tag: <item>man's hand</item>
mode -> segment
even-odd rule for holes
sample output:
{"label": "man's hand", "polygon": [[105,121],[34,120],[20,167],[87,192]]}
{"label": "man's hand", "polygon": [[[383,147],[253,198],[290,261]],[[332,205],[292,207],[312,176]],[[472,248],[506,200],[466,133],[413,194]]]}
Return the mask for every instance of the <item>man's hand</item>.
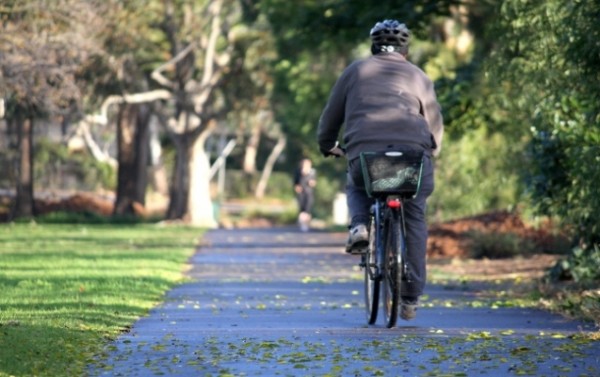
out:
{"label": "man's hand", "polygon": [[331,155],[335,157],[341,157],[345,156],[345,151],[339,146],[339,142],[336,142],[336,145],[328,151],[328,155]]}

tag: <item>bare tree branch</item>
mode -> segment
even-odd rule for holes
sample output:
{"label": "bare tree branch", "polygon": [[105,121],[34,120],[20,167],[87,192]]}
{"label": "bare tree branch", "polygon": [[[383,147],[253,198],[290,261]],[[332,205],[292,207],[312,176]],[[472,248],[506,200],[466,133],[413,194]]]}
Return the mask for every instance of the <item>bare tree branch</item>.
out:
{"label": "bare tree branch", "polygon": [[90,124],[85,120],[81,120],[77,125],[76,134],[82,137],[88,149],[94,158],[98,161],[107,163],[113,167],[117,167],[117,161],[108,154],[104,152],[96,142],[90,130]]}
{"label": "bare tree branch", "polygon": [[108,111],[111,105],[126,103],[144,103],[153,102],[157,100],[165,100],[173,98],[171,92],[159,89],[157,90],[132,94],[118,95],[110,95],[104,100],[99,114],[85,115],[85,121],[89,123],[104,125],[108,125]]}
{"label": "bare tree branch", "polygon": [[221,23],[220,12],[222,8],[222,1],[214,1],[210,11],[213,17],[211,25],[211,29],[205,56],[203,77],[200,83],[202,86],[206,86],[210,81],[213,76],[214,64],[216,49],[216,44],[218,37],[221,32]]}
{"label": "bare tree branch", "polygon": [[170,80],[161,73],[169,68],[174,66],[178,62],[185,58],[187,54],[191,52],[195,48],[195,44],[191,43],[184,49],[179,52],[175,57],[158,67],[151,73],[151,77],[160,84],[168,88],[173,89],[177,89],[176,83]]}
{"label": "bare tree branch", "polygon": [[194,105],[194,110],[197,114],[201,114],[208,99],[212,91],[222,77],[223,70],[223,66],[229,62],[232,50],[230,45],[224,53],[218,55],[216,47],[217,40],[222,31],[221,27],[222,25],[221,14],[223,1],[217,1],[212,4],[210,11],[213,17],[210,33],[206,49],[203,74],[198,93],[193,97]]}
{"label": "bare tree branch", "polygon": [[273,169],[273,167],[286,145],[286,138],[283,134],[278,139],[277,143],[269,155],[262,172],[261,177],[257,185],[255,192],[255,197],[260,199],[264,197],[268,181]]}

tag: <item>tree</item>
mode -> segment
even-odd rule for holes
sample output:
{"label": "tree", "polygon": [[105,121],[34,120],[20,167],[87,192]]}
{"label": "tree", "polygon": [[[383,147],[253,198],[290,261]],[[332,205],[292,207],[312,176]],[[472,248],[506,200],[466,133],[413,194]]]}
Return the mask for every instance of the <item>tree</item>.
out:
{"label": "tree", "polygon": [[17,180],[16,193],[16,204],[13,208],[12,217],[28,217],[34,215],[33,184],[33,128],[36,120],[66,114],[80,99],[76,76],[79,66],[96,47],[89,31],[94,28],[90,24],[90,15],[96,14],[95,3],[63,0],[49,5],[44,1],[29,1],[15,0],[6,2],[0,9],[2,20],[0,39],[0,68],[4,93],[2,95],[6,102],[6,120],[17,133],[15,167]]}
{"label": "tree", "polygon": [[531,133],[529,174],[524,174],[533,203],[540,214],[556,216],[573,229],[583,249],[592,249],[600,240],[600,190],[596,184],[600,179],[600,154],[598,147],[600,140],[600,75],[597,68],[600,61],[600,47],[597,42],[600,35],[598,20],[600,9],[598,2],[575,2],[566,4],[561,1],[531,1],[525,2],[506,0],[501,7],[499,28],[503,32],[505,44],[499,45],[494,61],[495,72],[501,85],[508,89],[511,100],[506,102],[509,111],[521,120]]}
{"label": "tree", "polygon": [[151,114],[149,104],[123,104],[119,109],[117,124],[118,156],[118,179],[117,194],[114,209],[114,215],[136,215],[136,206],[144,207],[147,181],[147,168],[149,156],[149,139],[150,135],[149,120]]}
{"label": "tree", "polygon": [[[228,25],[235,22],[235,2],[224,0],[193,2],[186,1],[178,2],[167,0],[164,4],[164,17],[161,27],[168,42],[172,59],[154,70],[151,77],[163,87],[173,92],[174,103],[171,114],[162,119],[176,148],[176,158],[170,192],[170,201],[167,215],[168,219],[184,219],[192,224],[211,227],[216,225],[213,214],[209,183],[209,157],[205,148],[206,141],[224,113],[219,104],[218,88],[230,58],[233,34],[228,33]],[[172,72],[167,76],[166,71]]]}
{"label": "tree", "polygon": [[[116,105],[119,177],[115,214],[132,213],[132,203],[142,202],[146,178],[138,170],[145,162],[147,143],[136,139],[148,133],[150,110],[163,124],[175,147],[176,157],[170,188],[170,203],[166,214],[168,219],[183,219],[195,225],[215,226],[209,187],[209,157],[204,145],[222,114],[218,89],[229,60],[233,34],[228,33],[229,24],[235,23],[235,1],[228,0],[210,1],[171,0],[159,1],[147,0],[144,12],[133,6],[116,1],[109,1],[116,23],[102,33],[108,57],[118,64],[107,65],[103,59],[88,68],[109,72],[107,79],[94,81],[96,94],[111,93],[103,102],[99,114],[84,117],[79,125],[85,130],[94,125],[108,125],[113,113],[109,110]],[[167,55],[172,56],[167,62],[158,60]],[[125,26],[117,21],[122,19],[128,20]],[[141,117],[139,109],[146,109]],[[145,77],[151,77],[151,82],[146,81]]]}
{"label": "tree", "polygon": [[[150,143],[151,129],[150,124],[153,114],[153,102],[160,99],[167,100],[171,98],[171,93],[161,90],[151,90],[148,78],[150,71],[146,62],[161,57],[160,50],[152,40],[153,36],[149,25],[155,20],[142,9],[151,8],[155,1],[146,1],[146,7],[114,0],[104,2],[105,10],[112,15],[97,32],[97,37],[103,44],[102,54],[88,64],[83,75],[87,80],[90,95],[89,108],[100,107],[100,114],[84,116],[78,123],[78,127],[86,137],[87,144],[94,155],[101,159],[109,161],[118,169],[114,215],[136,215],[135,207],[142,207],[145,203],[148,169],[150,158]],[[92,135],[91,129],[108,129],[111,135],[111,140],[116,141],[116,160],[106,151],[100,151]]]}

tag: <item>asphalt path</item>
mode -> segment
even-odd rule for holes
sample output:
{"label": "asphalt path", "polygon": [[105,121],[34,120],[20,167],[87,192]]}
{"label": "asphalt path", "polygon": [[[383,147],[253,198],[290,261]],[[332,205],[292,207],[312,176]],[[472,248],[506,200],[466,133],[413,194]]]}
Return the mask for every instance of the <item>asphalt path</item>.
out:
{"label": "asphalt path", "polygon": [[92,376],[417,376],[600,376],[600,342],[590,336],[596,329],[592,324],[570,320],[538,309],[500,306],[492,299],[483,299],[480,289],[450,284],[430,284],[416,319],[408,322],[399,320],[396,328],[386,329],[381,318],[376,325],[367,326],[363,298],[362,270],[358,266],[358,257],[345,255],[343,248],[346,235],[339,233],[316,232],[302,233],[290,228],[215,230],[207,233],[203,244],[191,260],[190,281],[171,290],[163,302],[107,348],[105,358],[90,366],[89,371]]}

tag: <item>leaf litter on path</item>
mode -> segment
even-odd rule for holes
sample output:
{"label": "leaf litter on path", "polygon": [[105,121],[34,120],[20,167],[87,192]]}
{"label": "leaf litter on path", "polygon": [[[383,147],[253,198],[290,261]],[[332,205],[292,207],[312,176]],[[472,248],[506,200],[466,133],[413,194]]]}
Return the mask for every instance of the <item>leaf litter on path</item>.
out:
{"label": "leaf litter on path", "polygon": [[[534,376],[600,376],[600,343],[588,335],[591,329],[545,312],[527,307],[526,301],[517,306],[505,304],[491,293],[496,284],[488,282],[485,289],[469,280],[454,290],[443,284],[433,284],[428,287],[428,296],[415,321],[401,322],[398,328],[387,329],[380,325],[367,327],[362,300],[362,281],[355,268],[357,260],[342,253],[343,236],[327,234],[276,233],[276,239],[266,231],[247,231],[234,232],[216,231],[209,233],[212,245],[196,254],[190,276],[194,280],[174,289],[163,304],[135,325],[130,333],[120,338],[99,367],[91,370],[91,375],[132,376],[162,375],[205,376],[461,376],[529,375]],[[510,300],[510,291],[503,287],[506,301]]]}

